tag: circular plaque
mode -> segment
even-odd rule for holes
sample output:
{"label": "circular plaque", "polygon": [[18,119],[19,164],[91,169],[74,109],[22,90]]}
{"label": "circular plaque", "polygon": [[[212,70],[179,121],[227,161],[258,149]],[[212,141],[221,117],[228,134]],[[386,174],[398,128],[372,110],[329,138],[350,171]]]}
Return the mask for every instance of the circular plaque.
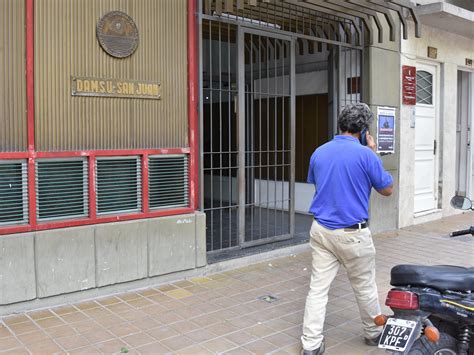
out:
{"label": "circular plaque", "polygon": [[96,32],[99,43],[105,52],[114,57],[119,58],[124,58],[129,56],[134,53],[138,46],[139,38],[137,26],[131,17],[124,13],[119,11],[113,11],[104,15],[98,22]]}

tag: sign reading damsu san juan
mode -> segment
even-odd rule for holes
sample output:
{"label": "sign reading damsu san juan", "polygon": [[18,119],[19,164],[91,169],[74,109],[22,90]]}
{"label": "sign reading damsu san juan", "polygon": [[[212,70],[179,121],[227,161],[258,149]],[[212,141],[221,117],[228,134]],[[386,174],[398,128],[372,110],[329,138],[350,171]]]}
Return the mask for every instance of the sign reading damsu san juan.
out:
{"label": "sign reading damsu san juan", "polygon": [[141,81],[130,80],[108,79],[85,77],[71,77],[71,96],[78,96],[106,97],[127,98],[152,99],[161,99],[161,85],[159,82]]}

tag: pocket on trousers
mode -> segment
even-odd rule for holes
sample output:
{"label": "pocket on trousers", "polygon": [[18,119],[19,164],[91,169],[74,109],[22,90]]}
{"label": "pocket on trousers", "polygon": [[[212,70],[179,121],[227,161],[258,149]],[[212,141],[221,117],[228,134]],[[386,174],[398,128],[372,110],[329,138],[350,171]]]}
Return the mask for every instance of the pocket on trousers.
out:
{"label": "pocket on trousers", "polygon": [[370,233],[366,234],[350,235],[339,236],[338,241],[340,252],[346,260],[350,260],[356,258],[373,257],[375,254],[375,249]]}

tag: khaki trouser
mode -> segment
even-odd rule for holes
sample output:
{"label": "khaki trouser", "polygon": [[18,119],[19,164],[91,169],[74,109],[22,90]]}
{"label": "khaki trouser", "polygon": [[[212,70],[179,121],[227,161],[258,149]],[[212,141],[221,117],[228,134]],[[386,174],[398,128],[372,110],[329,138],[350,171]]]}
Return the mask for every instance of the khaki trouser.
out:
{"label": "khaki trouser", "polygon": [[369,229],[353,230],[345,229],[329,230],[314,221],[310,233],[310,242],[312,249],[312,271],[310,289],[306,301],[303,326],[302,345],[305,350],[314,350],[320,347],[323,339],[322,335],[328,297],[329,288],[336,275],[341,264],[345,267],[357,300],[365,335],[368,338],[376,338],[382,329],[374,325],[373,318],[381,313],[375,279],[375,249]]}

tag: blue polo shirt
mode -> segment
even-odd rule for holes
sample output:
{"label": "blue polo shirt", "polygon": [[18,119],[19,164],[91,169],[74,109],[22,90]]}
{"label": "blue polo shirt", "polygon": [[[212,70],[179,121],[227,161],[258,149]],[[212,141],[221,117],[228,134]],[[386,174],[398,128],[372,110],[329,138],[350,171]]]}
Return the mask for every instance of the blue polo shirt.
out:
{"label": "blue polo shirt", "polygon": [[316,189],[309,212],[313,214],[317,222],[329,229],[335,229],[344,228],[368,220],[368,214],[369,200],[372,187],[378,190],[386,188],[393,183],[392,176],[384,170],[381,160],[371,149],[360,144],[358,140],[351,136],[338,135],[331,141],[316,149],[311,156],[307,182],[314,184]]}

